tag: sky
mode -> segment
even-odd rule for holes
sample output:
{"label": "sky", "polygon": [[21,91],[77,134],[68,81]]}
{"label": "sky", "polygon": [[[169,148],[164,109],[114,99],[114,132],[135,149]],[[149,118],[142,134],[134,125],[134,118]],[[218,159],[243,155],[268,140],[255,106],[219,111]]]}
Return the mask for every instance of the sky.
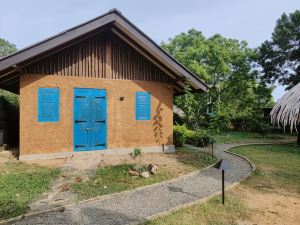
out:
{"label": "sky", "polygon": [[[74,26],[100,15],[108,11],[113,8],[117,8],[130,20],[155,41],[158,43],[165,41],[179,33],[184,32],[192,28],[202,31],[205,36],[208,37],[218,33],[228,38],[232,38],[240,40],[246,40],[250,47],[256,48],[264,41],[270,38],[275,26],[276,20],[281,16],[283,12],[290,13],[300,8],[300,0],[214,0],[205,1],[203,0],[187,0],[183,1],[175,0],[153,0],[149,1],[137,0],[55,0],[48,1],[33,0],[1,0],[0,27],[0,37],[5,39],[15,44],[20,49]],[[278,86],[273,93],[274,99],[277,100],[284,94],[284,87]]]}

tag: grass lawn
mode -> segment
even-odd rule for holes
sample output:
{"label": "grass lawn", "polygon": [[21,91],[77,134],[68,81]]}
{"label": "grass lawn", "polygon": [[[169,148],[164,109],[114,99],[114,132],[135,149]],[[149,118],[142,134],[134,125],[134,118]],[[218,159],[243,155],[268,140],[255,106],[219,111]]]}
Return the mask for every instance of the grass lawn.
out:
{"label": "grass lawn", "polygon": [[[246,156],[256,165],[257,169],[252,176],[244,181],[241,186],[250,190],[252,195],[256,195],[258,190],[263,192],[272,193],[272,197],[276,197],[273,192],[278,193],[277,191],[283,191],[287,194],[299,194],[300,188],[300,150],[299,146],[278,145],[252,145],[239,147],[232,149],[233,152]],[[148,225],[159,225],[166,224],[179,225],[183,224],[194,225],[198,224],[205,225],[217,225],[240,224],[240,221],[247,220],[257,217],[259,211],[263,211],[263,209],[255,210],[249,208],[245,200],[240,197],[239,191],[237,188],[228,192],[226,196],[226,203],[223,207],[220,202],[220,196],[213,198],[207,202],[182,209],[170,214],[145,223]],[[277,214],[271,211],[271,217],[266,217],[265,212],[258,218],[262,220],[257,224],[265,224],[264,220],[272,220],[273,217],[280,224],[277,219],[282,218],[284,222],[288,222],[288,209],[285,213]],[[274,203],[278,205],[276,198]],[[286,205],[282,208],[286,210]],[[283,201],[279,204],[285,204]],[[294,208],[295,204],[290,207]],[[264,201],[263,198],[259,201]],[[257,204],[263,204],[263,202]],[[294,224],[292,221],[290,224]]]}
{"label": "grass lawn", "polygon": [[[120,164],[122,165],[117,165],[102,167],[98,168],[96,175],[92,180],[85,182],[73,184],[71,188],[78,194],[79,199],[85,199],[97,196],[114,193],[132,189],[138,187],[152,184],[177,177],[179,175],[175,173],[167,168],[159,167],[159,171],[157,175],[152,175],[147,179],[139,177],[133,177],[128,174],[128,170],[133,168],[136,165],[132,164]],[[208,154],[196,151],[186,148],[181,148],[177,150],[178,159],[178,163],[183,163],[186,167],[186,172],[190,172],[199,169],[203,168],[215,162],[216,162],[216,158],[213,158]]]}
{"label": "grass lawn", "polygon": [[18,163],[8,162],[6,163],[1,163],[0,166],[0,219],[4,219],[16,216],[26,212],[28,204],[42,193],[48,189],[51,181],[58,176],[60,172],[59,169],[51,169],[34,165],[27,165],[23,163]]}
{"label": "grass lawn", "polygon": [[243,183],[246,185],[253,188],[259,187],[261,191],[262,190],[269,191],[280,190],[291,192],[300,193],[300,146],[278,145],[259,145],[257,146],[252,145],[234,148],[231,151],[247,157],[249,159],[256,165],[256,170],[251,177],[250,177]]}
{"label": "grass lawn", "polygon": [[176,148],[176,154],[179,155],[186,155],[190,157],[178,157],[178,161],[182,163],[186,166],[187,166],[187,171],[189,172],[204,168],[216,162],[217,161],[216,157],[211,157],[211,153],[210,152],[204,153],[206,152],[201,152],[185,147],[178,147],[180,148]]}
{"label": "grass lawn", "polygon": [[218,144],[227,143],[233,143],[252,142],[263,142],[278,141],[282,141],[293,138],[295,139],[296,137],[289,134],[279,134],[273,133],[267,134],[264,136],[258,133],[252,132],[231,131],[224,131],[220,134],[216,135],[216,139]]}

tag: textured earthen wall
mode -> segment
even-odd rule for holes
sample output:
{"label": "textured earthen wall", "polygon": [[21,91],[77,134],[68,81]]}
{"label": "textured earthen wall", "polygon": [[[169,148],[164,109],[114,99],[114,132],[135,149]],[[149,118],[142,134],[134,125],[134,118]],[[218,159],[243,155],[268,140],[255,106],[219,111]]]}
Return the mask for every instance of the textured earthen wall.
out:
{"label": "textured earthen wall", "polygon": [[[107,140],[108,148],[114,148],[144,146],[155,146],[165,144],[172,144],[172,133],[173,113],[172,109],[173,99],[173,92],[171,84],[141,81],[117,80],[77,77],[58,76],[52,75],[33,75],[27,74],[20,77],[20,155],[43,153],[66,152],[73,151],[73,93],[75,87],[107,89]],[[60,87],[60,121],[43,123],[37,122],[37,105],[38,97],[37,95],[39,87]],[[151,121],[135,121],[135,91],[147,91],[151,93]],[[124,97],[124,101],[120,101],[120,97]]]}

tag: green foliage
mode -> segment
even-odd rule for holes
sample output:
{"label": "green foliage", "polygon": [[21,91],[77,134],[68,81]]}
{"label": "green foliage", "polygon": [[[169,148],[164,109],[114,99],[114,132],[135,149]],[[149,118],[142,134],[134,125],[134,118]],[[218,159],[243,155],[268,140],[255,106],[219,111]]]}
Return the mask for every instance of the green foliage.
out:
{"label": "green foliage", "polygon": [[223,131],[219,134],[218,134],[214,137],[217,141],[219,143],[245,143],[245,142],[249,143],[266,142],[273,142],[277,140],[287,141],[288,140],[294,140],[294,137],[288,134],[276,133],[268,133],[264,136],[256,132],[243,131],[239,131],[225,130],[227,131]]}
{"label": "green foliage", "polygon": [[173,126],[174,141],[175,145],[175,146],[182,147],[184,143],[187,143],[202,147],[208,146],[213,140],[213,130],[203,129],[193,130],[189,130],[185,124],[181,125],[177,125],[179,124]]}
{"label": "green foliage", "polygon": [[21,163],[8,163],[0,165],[0,219],[4,219],[16,216],[26,212],[27,207],[29,202],[48,189],[51,181],[59,175],[59,169],[51,169],[43,167],[32,165],[28,165]]}
{"label": "green foliage", "polygon": [[195,131],[189,130],[185,124],[181,125],[177,125],[179,124],[173,126],[173,132],[176,133],[177,133],[186,138],[192,137],[191,136],[195,133],[193,132]]}
{"label": "green foliage", "polygon": [[141,148],[136,148],[138,147],[134,148],[132,152],[130,153],[130,157],[135,160],[137,158],[142,156],[142,152]]}
{"label": "green foliage", "polygon": [[230,119],[242,116],[247,116],[251,117],[255,112],[256,109],[272,104],[272,88],[267,87],[266,84],[258,80],[258,73],[255,69],[253,62],[257,59],[257,54],[254,50],[249,48],[246,42],[232,39],[228,39],[218,34],[211,37],[207,38],[199,31],[192,29],[186,33],[182,33],[169,40],[169,43],[162,43],[162,47],[212,87],[208,93],[191,93],[191,89],[187,86],[185,90],[185,95],[176,98],[174,103],[186,113],[186,124],[193,129],[206,128],[210,125],[206,121],[205,113],[212,113],[216,115],[214,126],[218,126],[217,129],[223,129],[227,124]]}
{"label": "green foliage", "polygon": [[198,130],[193,133],[193,134],[187,141],[191,144],[196,145],[194,146],[204,147],[208,146],[211,142],[213,138],[209,131],[207,130]]}
{"label": "green foliage", "polygon": [[6,127],[6,132],[4,138],[4,142],[10,145],[11,146],[15,146],[18,144],[19,138],[19,96],[10,92],[3,90],[0,89],[0,119],[6,121],[5,125]]}
{"label": "green foliage", "polygon": [[185,124],[181,125],[176,124],[176,125],[173,126],[173,130],[174,142],[175,146],[182,147],[185,142],[186,142],[188,138],[190,138],[194,135],[194,131],[188,129],[186,125]]}
{"label": "green foliage", "polygon": [[258,63],[262,66],[263,70],[262,78],[270,83],[274,83],[277,80],[279,84],[286,85],[288,89],[292,88],[295,85],[300,82],[300,63],[299,65],[300,57],[300,11],[296,10],[295,12],[288,15],[285,13],[279,18],[277,22],[273,33],[272,34],[272,41],[266,41],[259,47],[258,52],[259,54],[258,59]]}
{"label": "green foliage", "polygon": [[19,97],[18,95],[2,89],[0,89],[0,97],[2,97],[14,107],[18,108],[19,106]]}
{"label": "green foliage", "polygon": [[13,44],[12,44],[4,39],[0,38],[0,58],[4,57],[15,52],[17,50],[15,45]]}

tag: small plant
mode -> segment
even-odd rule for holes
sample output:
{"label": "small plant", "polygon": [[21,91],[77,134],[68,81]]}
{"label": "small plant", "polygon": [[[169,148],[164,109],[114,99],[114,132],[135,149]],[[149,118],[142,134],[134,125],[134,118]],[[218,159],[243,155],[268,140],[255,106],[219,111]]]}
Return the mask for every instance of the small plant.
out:
{"label": "small plant", "polygon": [[137,172],[141,173],[145,171],[145,169],[142,165],[141,161],[142,157],[142,152],[141,148],[135,147],[137,148],[134,148],[132,152],[129,154],[131,158],[135,161],[137,160],[135,159],[139,159],[137,163],[132,169]]}
{"label": "small plant", "polygon": [[135,147],[131,153],[130,152],[130,157],[135,160],[137,158],[142,156],[142,152],[141,148],[136,147],[136,149]]}

